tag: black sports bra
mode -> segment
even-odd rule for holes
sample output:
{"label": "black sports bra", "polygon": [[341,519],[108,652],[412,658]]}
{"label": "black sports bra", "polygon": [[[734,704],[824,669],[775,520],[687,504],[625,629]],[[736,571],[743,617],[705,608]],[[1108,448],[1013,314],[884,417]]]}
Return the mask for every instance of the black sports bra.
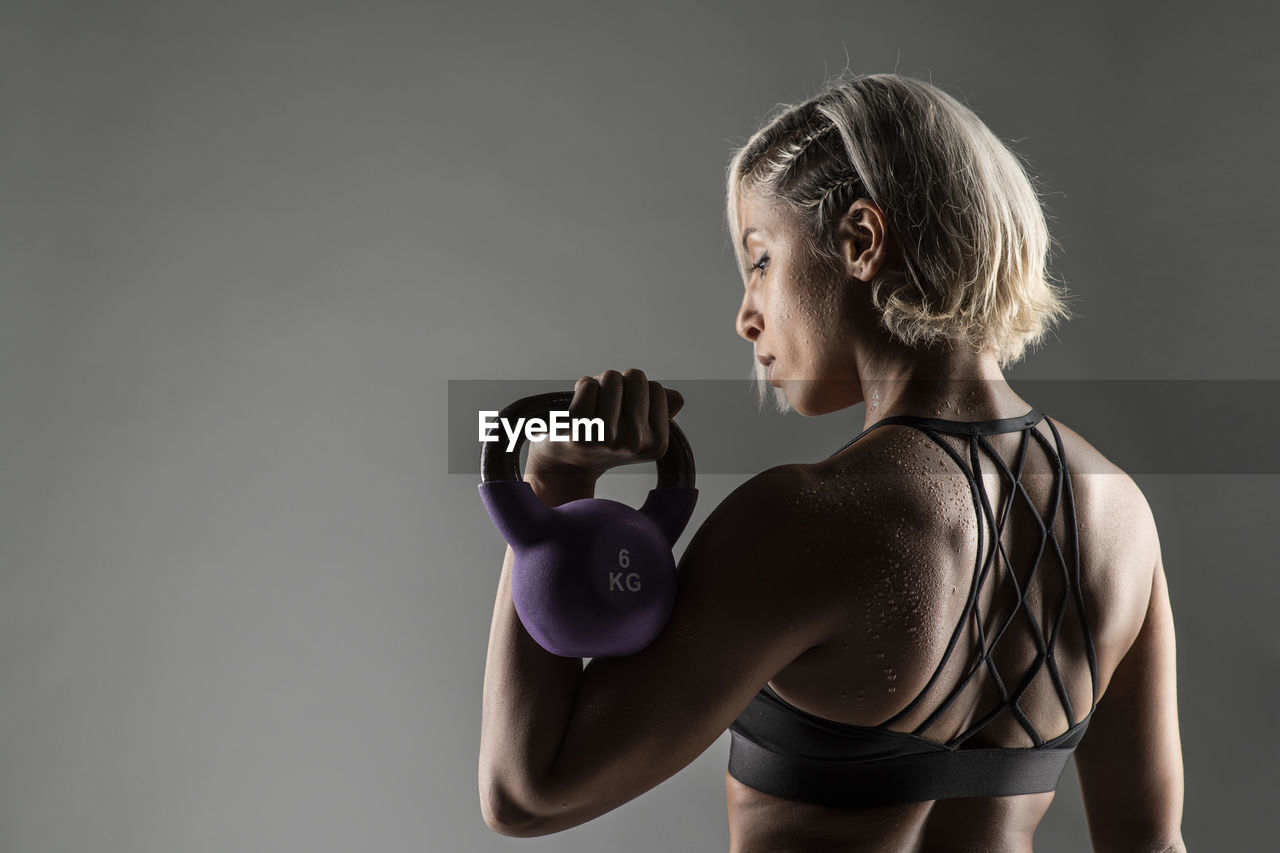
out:
{"label": "black sports bra", "polygon": [[[918,429],[945,450],[967,476],[978,517],[978,550],[967,604],[936,670],[918,695],[898,713],[878,726],[851,725],[822,718],[790,705],[766,684],[732,725],[729,774],[748,787],[783,798],[829,806],[859,806],[962,797],[992,797],[1053,791],[1071,754],[1083,736],[1097,701],[1097,664],[1082,595],[1075,506],[1062,441],[1054,422],[1034,409],[1022,417],[968,422],[901,415],[881,419],[835,452],[840,453],[876,427],[900,424]],[[1000,537],[1012,502],[1019,492],[1030,506],[1031,502],[1020,481],[1032,436],[1055,465],[1052,503],[1046,516],[1039,515],[1042,536],[1035,566],[1048,549],[1058,556],[1066,583],[1064,599],[1046,638],[1025,596],[1033,577],[1007,572],[1019,602],[1003,625],[989,635],[978,603],[997,553],[1009,563]],[[1090,710],[1078,720],[1055,661],[1054,649],[1069,601],[1077,608],[1093,684]],[[984,667],[988,670],[1000,701],[963,731],[944,744],[921,735],[948,708]],[[910,733],[887,728],[913,711],[938,679],[970,619],[980,642],[976,661],[930,715]],[[994,647],[1019,612],[1027,615],[1038,653],[1030,669],[1014,684],[1005,683],[990,656]],[[1070,726],[1064,734],[1045,741],[1017,702],[1043,668],[1047,669]],[[1033,747],[963,747],[966,741],[1008,708],[1030,737]],[[997,516],[981,478],[980,451],[992,458],[1010,484],[1007,500]],[[983,436],[1022,431],[1015,470],[1011,470]],[[1059,509],[1065,510],[1064,526],[1070,539],[1070,565],[1053,532]],[[969,469],[941,433],[968,436]],[[1055,447],[1034,427],[1043,419],[1053,433]],[[984,519],[993,543],[984,557]]]}

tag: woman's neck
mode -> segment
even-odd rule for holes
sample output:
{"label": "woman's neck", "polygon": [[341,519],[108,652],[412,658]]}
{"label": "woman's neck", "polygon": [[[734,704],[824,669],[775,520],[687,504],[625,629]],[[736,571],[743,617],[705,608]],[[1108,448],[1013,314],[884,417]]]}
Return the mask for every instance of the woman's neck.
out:
{"label": "woman's neck", "polygon": [[894,348],[884,349],[859,361],[859,379],[866,404],[865,425],[870,425],[888,416],[903,414],[967,421],[1014,417],[1025,413],[1031,407],[1019,398],[1008,385],[992,351],[986,348],[977,352],[965,346],[941,347],[922,349]]}

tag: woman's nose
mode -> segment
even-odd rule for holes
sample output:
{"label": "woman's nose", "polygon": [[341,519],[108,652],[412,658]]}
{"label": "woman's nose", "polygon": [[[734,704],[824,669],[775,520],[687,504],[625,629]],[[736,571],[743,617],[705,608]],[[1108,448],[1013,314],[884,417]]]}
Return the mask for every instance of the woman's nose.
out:
{"label": "woman's nose", "polygon": [[735,322],[736,331],[743,338],[754,343],[761,333],[759,312],[754,306],[749,290],[743,300],[736,317]]}

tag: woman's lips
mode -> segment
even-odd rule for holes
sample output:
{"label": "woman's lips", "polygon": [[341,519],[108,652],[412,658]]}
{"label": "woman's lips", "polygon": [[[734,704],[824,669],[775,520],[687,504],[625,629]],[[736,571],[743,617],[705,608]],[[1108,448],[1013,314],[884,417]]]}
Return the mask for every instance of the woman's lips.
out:
{"label": "woman's lips", "polygon": [[773,356],[761,355],[757,355],[757,359],[766,369],[766,380],[770,380],[773,367],[776,360]]}

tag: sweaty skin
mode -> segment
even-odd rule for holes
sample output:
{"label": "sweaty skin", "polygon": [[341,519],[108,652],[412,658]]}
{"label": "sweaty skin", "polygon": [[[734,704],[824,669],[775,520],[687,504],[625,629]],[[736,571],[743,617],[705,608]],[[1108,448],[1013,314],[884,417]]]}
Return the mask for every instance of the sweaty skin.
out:
{"label": "sweaty skin", "polygon": [[[507,550],[495,605],[485,676],[479,783],[484,818],[494,830],[519,837],[556,832],[606,813],[672,776],[719,738],[765,682],[800,709],[841,722],[874,726],[908,705],[933,671],[960,613],[959,589],[968,589],[977,547],[976,517],[953,461],[914,430],[888,425],[822,463],[771,468],[743,484],[717,506],[690,541],[679,563],[679,594],[671,621],[651,646],[631,657],[580,662],[551,656],[532,641],[516,616],[510,593],[511,549]],[[1173,626],[1156,530],[1148,505],[1134,482],[1056,417],[1075,487],[1083,595],[1098,656],[1099,703],[1076,755],[1095,851],[1181,851],[1182,770],[1176,708]],[[961,421],[1019,417],[1032,408],[1007,386],[990,350],[905,348],[880,329],[865,284],[894,258],[882,211],[866,199],[854,203],[839,227],[845,266],[833,278],[807,260],[787,216],[747,192],[739,210],[749,262],[736,330],[775,365],[770,381],[802,416],[836,411],[870,398],[866,425],[899,412]],[[807,805],[762,794],[725,777],[732,851],[1026,851],[1053,794],[840,809]],[[594,482],[606,467],[655,459],[665,451],[670,391],[632,370],[582,377],[570,415],[606,418],[606,448],[531,447],[524,477],[548,506],[594,495]],[[1066,624],[1056,654],[1074,706],[1088,708],[1090,684],[1078,627]],[[1033,683],[1021,707],[1047,737],[1064,731],[1068,724],[1049,684]],[[941,741],[965,728],[994,695],[984,690],[955,703],[928,734]],[[1025,507],[1006,524],[1004,545],[1014,560],[1034,557],[1038,533]],[[1029,739],[1016,722],[997,718],[974,745],[1026,747]],[[1036,506],[1045,506],[1051,478],[1043,456],[1030,455],[1023,483]],[[1017,666],[1031,643],[1024,633],[1001,644],[1002,665]],[[984,466],[984,481],[994,504],[1004,498],[1009,485]],[[1029,597],[1033,607],[1055,599],[1052,575],[1046,572],[1042,594]],[[1006,462],[1017,452],[1007,436],[992,436],[992,444]],[[920,719],[910,715],[894,728],[910,729]]]}
{"label": "sweaty skin", "polygon": [[[859,443],[857,453],[799,469],[808,486],[805,499],[818,529],[791,544],[799,555],[811,550],[813,539],[845,555],[846,571],[872,575],[854,582],[850,620],[771,679],[771,687],[791,703],[821,717],[858,725],[875,725],[890,717],[925,685],[960,614],[977,550],[975,518],[964,478],[944,466],[954,464],[935,446],[907,428],[887,427]],[[725,774],[732,850],[1031,850],[1034,831],[1053,799],[1052,793],[985,799],[960,799],[856,809],[829,808],[793,802],[754,791]],[[1121,656],[1141,630],[1163,635],[1168,613],[1155,529],[1147,504],[1130,479],[1058,421],[1076,490],[1084,595],[1099,654],[1100,691],[1110,693]],[[1143,710],[1115,702],[1110,695],[1100,705],[1076,754],[1098,850],[1141,849],[1150,827],[1127,828],[1131,818],[1109,797],[1120,796],[1139,814],[1153,805],[1109,778],[1114,775],[1138,785],[1147,772],[1165,786],[1169,798],[1180,785],[1175,722],[1168,709],[1139,721],[1123,719]],[[1045,738],[1065,732],[1067,723],[1047,681],[1037,682],[1021,704]],[[1056,653],[1075,707],[1088,709],[1090,686],[1084,648],[1067,641]],[[975,746],[1030,746],[1022,728],[1007,714],[981,733]],[[894,507],[857,533],[843,533],[840,519],[854,495],[860,503]],[[1003,542],[1012,560],[1034,552],[1039,531],[1013,517]],[[973,701],[955,706],[928,734],[943,741],[972,723]],[[1167,660],[1162,671],[1129,673],[1156,693],[1172,690],[1171,633],[1158,653]],[[1036,505],[1045,506],[1052,477],[1034,465],[1022,481]],[[1098,747],[1115,731],[1134,725],[1127,737],[1142,737],[1153,722],[1158,731],[1146,745],[1112,744],[1119,754]],[[1062,585],[1053,583],[1055,563],[1047,559],[1040,564],[1041,597],[1056,602]],[[1008,489],[990,469],[983,480],[997,507]],[[1013,649],[1002,647],[1007,659],[1031,653],[1029,638],[1020,636]],[[1017,448],[997,435],[992,442],[1008,461]],[[871,602],[890,602],[888,619],[866,611]],[[1078,629],[1069,613],[1060,641],[1076,638]],[[1172,844],[1177,837],[1176,823],[1153,832]],[[909,731],[934,705],[893,727]],[[1155,764],[1140,769],[1136,749],[1155,756]],[[884,485],[894,470],[907,472],[896,488]],[[990,588],[983,608],[990,609],[999,590]],[[884,546],[909,535],[912,544]],[[1169,697],[1157,695],[1144,700],[1153,705]],[[1066,541],[1060,518],[1056,535]],[[1150,603],[1155,619],[1144,621]]]}

